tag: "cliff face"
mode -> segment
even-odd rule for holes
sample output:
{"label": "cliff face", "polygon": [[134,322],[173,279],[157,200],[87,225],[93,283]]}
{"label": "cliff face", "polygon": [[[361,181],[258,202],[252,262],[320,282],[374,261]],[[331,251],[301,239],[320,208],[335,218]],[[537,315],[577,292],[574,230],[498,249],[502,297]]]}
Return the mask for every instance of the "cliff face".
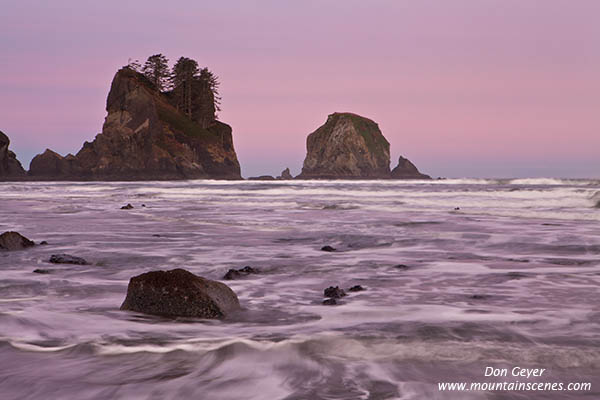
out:
{"label": "cliff face", "polygon": [[63,157],[49,150],[33,159],[31,163],[29,174],[32,178],[51,179],[122,180],[149,180],[209,178],[218,179],[241,179],[240,168],[233,145],[231,127],[216,120],[205,129],[175,108],[167,95],[157,92],[144,76],[128,68],[122,68],[114,77],[107,100],[107,115],[102,129],[93,142],[85,142],[81,150],[74,156],[70,155]]}
{"label": "cliff face", "polygon": [[382,134],[377,124],[372,120],[350,113],[335,113],[328,116],[326,123],[308,136],[307,141],[307,155],[304,161],[302,172],[297,178],[302,179],[382,179],[390,177],[390,160],[389,143]]}
{"label": "cliff face", "polygon": [[4,133],[0,131],[0,179],[19,179],[24,177],[26,173],[21,164],[17,159],[15,153],[9,150],[10,141],[8,137]]}
{"label": "cliff face", "polygon": [[400,155],[398,164],[391,172],[391,179],[430,179],[432,178],[428,175],[420,173],[416,166],[410,161]]}

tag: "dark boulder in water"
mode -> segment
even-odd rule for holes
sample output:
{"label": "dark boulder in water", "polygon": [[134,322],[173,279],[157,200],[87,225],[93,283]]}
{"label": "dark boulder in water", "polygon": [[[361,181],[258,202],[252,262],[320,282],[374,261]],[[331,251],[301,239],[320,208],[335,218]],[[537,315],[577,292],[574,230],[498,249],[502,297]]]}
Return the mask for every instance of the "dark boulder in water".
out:
{"label": "dark boulder in water", "polygon": [[334,252],[337,250],[331,246],[327,245],[321,248],[321,251],[330,252]]}
{"label": "dark boulder in water", "polygon": [[35,243],[17,232],[9,231],[4,233],[0,235],[0,250],[19,250],[34,246]]}
{"label": "dark boulder in water", "polygon": [[349,292],[355,292],[367,290],[365,288],[360,285],[355,285],[348,289]]}
{"label": "dark boulder in water", "polygon": [[131,278],[128,287],[126,298],[120,308],[122,310],[134,311],[149,314],[171,317],[221,318],[232,312],[240,309],[239,300],[233,290],[223,283],[206,279],[182,269],[176,269],[168,271],[152,271]]}
{"label": "dark boulder in water", "polygon": [[254,274],[258,273],[258,269],[253,268],[249,266],[246,266],[242,268],[237,270],[233,269],[231,269],[224,275],[223,279],[227,280],[231,280],[252,274]]}
{"label": "dark boulder in water", "polygon": [[121,207],[121,210],[127,210],[135,208],[129,203],[126,205]]}
{"label": "dark boulder in water", "polygon": [[336,287],[330,286],[324,290],[324,297],[333,298],[340,298],[346,295],[345,291],[337,286]]}
{"label": "dark boulder in water", "polygon": [[329,298],[324,300],[323,300],[322,304],[325,305],[337,305],[337,301],[333,298]]}
{"label": "dark boulder in water", "polygon": [[44,269],[37,269],[33,270],[33,273],[44,274],[49,274],[50,272],[50,270]]}
{"label": "dark boulder in water", "polygon": [[85,259],[67,254],[55,254],[50,257],[49,261],[50,263],[59,264],[68,264],[83,265],[87,265],[88,263]]}

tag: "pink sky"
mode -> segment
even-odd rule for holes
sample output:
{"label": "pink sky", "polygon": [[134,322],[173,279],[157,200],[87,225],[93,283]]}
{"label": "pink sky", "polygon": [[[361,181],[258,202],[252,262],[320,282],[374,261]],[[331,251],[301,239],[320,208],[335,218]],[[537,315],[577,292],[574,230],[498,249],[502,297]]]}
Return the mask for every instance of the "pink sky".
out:
{"label": "pink sky", "polygon": [[160,51],[172,60],[182,55],[196,59],[220,76],[223,111],[219,118],[233,126],[235,145],[244,176],[279,173],[285,166],[298,174],[304,157],[306,135],[325,122],[328,113],[347,110],[376,120],[391,145],[392,165],[401,154],[412,160],[421,170],[434,176],[516,177],[531,176],[600,177],[600,1],[499,0],[409,1],[234,1],[212,2],[183,1],[167,3],[154,1],[7,1],[3,2],[0,25],[0,129],[11,137],[12,147],[26,167],[33,156],[48,147],[62,153],[77,152],[85,140],[92,140],[102,127],[106,97],[113,74],[131,58],[143,59]]}

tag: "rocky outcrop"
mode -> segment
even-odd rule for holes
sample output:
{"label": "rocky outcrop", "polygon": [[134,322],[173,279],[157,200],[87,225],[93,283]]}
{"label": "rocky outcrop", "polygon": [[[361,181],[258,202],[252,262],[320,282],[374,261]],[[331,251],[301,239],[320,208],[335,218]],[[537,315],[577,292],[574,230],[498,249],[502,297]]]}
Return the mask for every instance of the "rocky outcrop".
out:
{"label": "rocky outcrop", "polygon": [[276,179],[281,180],[292,180],[293,178],[293,176],[292,176],[289,168],[285,168],[281,173]]}
{"label": "rocky outcrop", "polygon": [[77,158],[71,154],[64,157],[57,153],[47,148],[44,153],[38,155],[33,158],[30,164],[30,168],[29,175],[41,178],[46,178],[50,179],[57,178],[66,178],[75,179],[82,175],[82,171],[81,164]]}
{"label": "rocky outcrop", "polygon": [[144,76],[125,66],[114,77],[107,100],[107,115],[102,129],[93,142],[85,142],[81,150],[74,156],[70,155],[63,157],[49,150],[33,159],[29,173],[30,177],[37,179],[114,180],[156,180],[205,178],[218,179],[241,179],[239,163],[233,146],[231,126],[215,120],[205,128],[177,109],[169,93],[159,93]]}
{"label": "rocky outcrop", "polygon": [[308,136],[307,141],[307,153],[299,179],[381,179],[389,178],[390,172],[390,145],[381,132],[377,124],[371,120],[352,113],[335,113],[328,116],[326,123]]}
{"label": "rocky outcrop", "polygon": [[248,180],[259,181],[272,181],[276,179],[272,176],[270,175],[263,175],[259,176],[249,177]]}
{"label": "rocky outcrop", "polygon": [[21,164],[17,159],[15,153],[9,150],[10,141],[7,135],[0,131],[0,180],[10,179],[17,179],[25,177],[26,173]]}
{"label": "rocky outcrop", "polygon": [[153,271],[133,277],[129,282],[126,299],[121,306],[121,310],[127,310],[156,315],[175,317],[220,318],[232,312],[240,309],[239,301],[235,293],[225,284],[200,277],[182,269],[176,269],[168,271]]}
{"label": "rocky outcrop", "polygon": [[0,235],[0,250],[19,250],[34,246],[35,243],[17,232],[9,231],[4,233]]}
{"label": "rocky outcrop", "polygon": [[420,173],[416,166],[410,161],[400,155],[399,159],[398,164],[391,172],[391,179],[430,179],[432,178],[428,175]]}

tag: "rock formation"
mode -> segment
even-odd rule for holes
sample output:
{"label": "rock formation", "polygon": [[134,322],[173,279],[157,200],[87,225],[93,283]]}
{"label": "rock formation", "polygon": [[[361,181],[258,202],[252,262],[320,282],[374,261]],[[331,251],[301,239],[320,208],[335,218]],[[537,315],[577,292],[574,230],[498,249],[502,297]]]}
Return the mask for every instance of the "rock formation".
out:
{"label": "rock formation", "polygon": [[249,177],[248,180],[259,181],[272,181],[276,179],[272,176],[270,175],[263,175],[259,176]]}
{"label": "rock formation", "polygon": [[176,269],[168,271],[153,271],[133,277],[129,283],[126,298],[121,306],[121,310],[127,310],[156,315],[175,317],[221,318],[232,312],[240,309],[239,301],[235,293],[225,284],[200,277],[182,269]]}
{"label": "rock formation", "polygon": [[399,159],[398,164],[391,172],[391,179],[430,179],[432,178],[428,175],[420,173],[416,166],[410,161],[400,155]]}
{"label": "rock formation", "polygon": [[372,120],[350,113],[335,113],[328,116],[326,123],[308,136],[307,141],[307,153],[299,179],[376,179],[389,178],[390,172],[389,166],[390,160],[389,143],[382,134],[377,124]]}
{"label": "rock formation", "polygon": [[302,172],[296,179],[430,179],[428,175],[421,174],[413,164],[407,159],[400,157],[399,165],[390,172],[390,145],[374,121],[352,113],[335,113],[328,116],[326,123],[308,136],[307,141],[307,153],[303,166]]}
{"label": "rock formation", "polygon": [[0,131],[0,180],[9,179],[17,179],[25,177],[26,173],[21,164],[17,159],[15,153],[9,150],[10,141],[8,137],[4,133]]}
{"label": "rock formation", "polygon": [[281,180],[289,180],[293,179],[293,176],[292,176],[290,171],[289,168],[285,168],[281,173],[276,179]]}
{"label": "rock formation", "polygon": [[93,142],[85,142],[78,154],[63,157],[49,150],[33,159],[31,163],[29,174],[32,179],[102,180],[151,180],[208,178],[223,179],[241,179],[240,168],[233,145],[231,126],[215,120],[205,128],[176,108],[170,94],[157,91],[145,76],[125,66],[115,74],[107,100],[107,114],[102,131]]}

